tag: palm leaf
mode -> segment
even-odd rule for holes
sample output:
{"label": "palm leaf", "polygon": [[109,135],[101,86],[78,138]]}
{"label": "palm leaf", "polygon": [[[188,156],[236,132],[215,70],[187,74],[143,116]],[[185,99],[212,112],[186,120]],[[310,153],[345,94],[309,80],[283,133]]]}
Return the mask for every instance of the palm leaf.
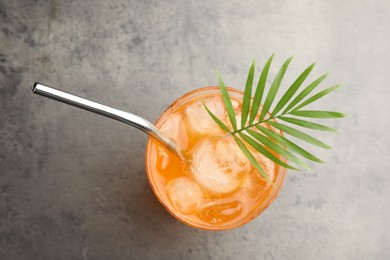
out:
{"label": "palm leaf", "polygon": [[269,122],[270,125],[290,135],[317,146],[328,149],[331,148],[330,146],[315,138],[309,135],[291,127],[279,123],[273,122]]}
{"label": "palm leaf", "polygon": [[260,106],[264,91],[267,78],[270,66],[272,62],[274,55],[273,53],[267,61],[262,71],[254,96],[250,115],[249,124],[252,124],[258,113],[259,108]]}
{"label": "palm leaf", "polygon": [[245,88],[244,93],[242,105],[241,122],[241,127],[245,127],[247,120],[250,106],[252,93],[252,89],[254,74],[255,64],[255,60],[254,60],[249,71]]}
{"label": "palm leaf", "polygon": [[303,107],[308,105],[313,102],[319,99],[333,91],[339,88],[340,86],[341,85],[337,85],[330,87],[316,94],[310,98],[300,104],[293,109],[294,110],[298,110]]}
{"label": "palm leaf", "polygon": [[265,116],[269,110],[280,86],[285,73],[287,69],[289,64],[291,61],[293,57],[289,57],[291,58],[287,59],[281,68],[278,72],[273,81],[267,95],[263,108],[260,115],[260,121],[264,119]]}
{"label": "palm leaf", "polygon": [[[255,157],[246,145],[249,145],[257,151],[275,163],[287,168],[296,170],[298,169],[283,161],[275,154],[282,156],[300,167],[309,168],[298,156],[317,162],[324,162],[311,153],[305,150],[286,137],[281,133],[263,126],[260,124],[266,122],[271,126],[280,131],[314,145],[324,148],[330,148],[330,146],[302,131],[290,126],[275,121],[276,118],[293,125],[310,129],[333,132],[337,131],[330,127],[307,120],[291,117],[292,116],[312,118],[336,118],[345,117],[343,113],[318,110],[301,110],[301,109],[327,95],[339,87],[338,85],[323,90],[304,100],[327,76],[328,74],[323,75],[312,82],[300,92],[298,91],[315,66],[315,62],[303,71],[284,93],[281,99],[275,102],[275,98],[288,67],[293,57],[291,57],[285,61],[273,80],[267,94],[265,91],[265,87],[269,71],[274,55],[273,53],[269,58],[260,74],[253,101],[251,101],[251,96],[254,77],[255,61],[251,65],[246,82],[242,105],[240,128],[237,127],[236,118],[230,97],[221,76],[218,71],[218,79],[221,93],[232,128],[231,129],[220,119],[215,116],[204,103],[204,106],[208,113],[220,128],[232,136],[241,150],[253,166],[257,169],[260,174],[270,182],[271,180]],[[260,111],[263,96],[266,96],[263,107]],[[265,118],[273,106],[274,108],[269,117]],[[259,121],[254,123],[254,121],[259,114]],[[260,132],[252,131],[255,126]],[[296,98],[293,98],[297,92]],[[277,105],[273,105],[274,101]]]}
{"label": "palm leaf", "polygon": [[271,117],[275,116],[286,104],[289,101],[299,88],[310,73],[315,65],[315,63],[313,63],[303,72],[287,90],[275,107],[272,112],[271,115]]}
{"label": "palm leaf", "polygon": [[287,107],[283,112],[283,114],[287,113],[289,111],[299,102],[304,98],[312,91],[327,77],[328,73],[326,74],[325,74],[320,77],[313,82],[300,93]]}
{"label": "palm leaf", "polygon": [[256,169],[260,174],[263,177],[270,183],[272,183],[267,173],[264,171],[259,163],[250,151],[240,139],[233,135],[233,137],[235,141],[241,150],[248,159],[250,162]]}
{"label": "palm leaf", "polygon": [[292,169],[294,170],[298,170],[298,169],[282,161],[275,156],[263,146],[257,142],[253,139],[246,135],[242,133],[239,133],[239,136],[246,142],[266,157],[272,161],[286,168]]}
{"label": "palm leaf", "polygon": [[309,110],[302,110],[298,111],[293,111],[288,114],[304,117],[315,118],[341,118],[346,116],[345,114],[337,112],[327,111]]}
{"label": "palm leaf", "polygon": [[303,120],[299,119],[281,116],[278,117],[278,118],[289,123],[297,125],[303,127],[311,129],[325,131],[334,132],[338,131],[336,129],[319,124],[308,121]]}
{"label": "palm leaf", "polygon": [[232,102],[229,95],[221,76],[218,70],[217,75],[218,73],[218,79],[221,92],[223,99],[227,112],[229,119],[234,130],[237,130],[236,119],[233,107]]}
{"label": "palm leaf", "polygon": [[248,129],[248,133],[254,138],[258,141],[262,143],[266,146],[280,155],[284,157],[302,167],[308,170],[311,170],[310,167],[294,155],[285,149],[261,134],[252,130]]}
{"label": "palm leaf", "polygon": [[289,140],[283,136],[262,126],[259,125],[255,127],[258,129],[270,138],[278,142],[282,145],[294,152],[302,156],[303,157],[308,159],[319,163],[323,163],[323,161],[313,155],[294,143]]}

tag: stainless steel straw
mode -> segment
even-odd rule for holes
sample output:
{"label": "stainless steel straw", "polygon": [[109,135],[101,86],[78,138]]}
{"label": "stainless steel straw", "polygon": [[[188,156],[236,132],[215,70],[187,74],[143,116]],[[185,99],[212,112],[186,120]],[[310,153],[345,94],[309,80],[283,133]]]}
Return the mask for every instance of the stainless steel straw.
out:
{"label": "stainless steel straw", "polygon": [[164,145],[170,150],[176,154],[181,158],[183,157],[177,146],[177,145],[174,141],[167,137],[157,128],[150,122],[145,119],[135,115],[94,102],[60,90],[44,85],[40,83],[36,82],[32,88],[32,92],[39,95],[71,105],[82,109],[90,111],[103,116],[108,117],[132,126],[139,129],[153,137]]}

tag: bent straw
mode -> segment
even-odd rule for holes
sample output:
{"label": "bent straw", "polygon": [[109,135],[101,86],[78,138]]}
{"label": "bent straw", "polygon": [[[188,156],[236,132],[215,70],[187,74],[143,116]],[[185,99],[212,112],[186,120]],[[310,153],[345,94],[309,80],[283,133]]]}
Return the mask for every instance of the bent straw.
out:
{"label": "bent straw", "polygon": [[171,139],[167,137],[155,126],[150,122],[145,119],[133,114],[109,107],[84,98],[79,97],[75,95],[50,87],[40,83],[36,82],[32,88],[32,93],[40,95],[73,106],[110,118],[124,123],[132,126],[148,134],[160,142],[171,151],[177,155],[182,159],[184,158],[182,154],[179,150],[177,144]]}

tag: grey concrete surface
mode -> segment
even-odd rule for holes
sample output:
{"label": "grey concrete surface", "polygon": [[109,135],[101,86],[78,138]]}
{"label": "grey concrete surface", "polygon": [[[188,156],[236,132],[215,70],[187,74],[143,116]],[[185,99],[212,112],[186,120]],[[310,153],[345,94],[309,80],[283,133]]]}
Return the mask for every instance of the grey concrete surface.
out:
{"label": "grey concrete surface", "polygon": [[[386,0],[337,1],[287,0],[263,1],[130,1],[123,0],[45,1],[0,0],[0,259],[316,259],[390,259],[390,191],[389,136],[390,2]],[[272,74],[289,55],[294,55],[284,86],[315,59],[317,63],[311,79],[325,72],[332,71],[324,86],[341,83],[345,86],[317,106],[350,114],[345,120],[330,120],[329,124],[341,130],[339,134],[317,133],[317,137],[333,146],[332,150],[313,149],[328,163],[313,166],[315,174],[290,172],[278,198],[261,216],[242,228],[223,232],[209,232],[192,229],[177,221],[166,212],[152,193],[145,174],[144,155],[147,136],[126,125],[31,94],[30,87],[34,81],[39,81],[139,115],[154,121],[169,104],[184,93],[199,87],[217,84],[215,69],[219,68],[227,84],[242,89],[246,78],[246,73],[253,58],[257,59],[259,68],[274,50],[276,55]]]}

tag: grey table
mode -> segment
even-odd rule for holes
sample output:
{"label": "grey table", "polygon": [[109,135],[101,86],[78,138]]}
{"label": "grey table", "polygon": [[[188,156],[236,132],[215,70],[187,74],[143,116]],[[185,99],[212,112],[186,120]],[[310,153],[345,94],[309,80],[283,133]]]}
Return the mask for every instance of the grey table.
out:
{"label": "grey table", "polygon": [[[71,1],[12,1],[0,0],[0,259],[390,259],[390,202],[389,126],[390,4],[387,0],[331,1],[128,1],[121,0]],[[331,125],[342,130],[340,134],[318,133],[318,137],[333,146],[332,151],[317,149],[317,154],[327,164],[311,165],[315,170],[315,174],[290,172],[280,195],[267,211],[251,223],[241,228],[223,232],[207,232],[190,228],[177,221],[166,212],[153,195],[145,175],[144,152],[147,136],[123,124],[32,95],[30,89],[33,81],[40,81],[144,117],[154,121],[169,104],[183,94],[198,87],[217,84],[215,69],[219,68],[227,84],[242,89],[250,63],[255,57],[260,68],[274,50],[276,55],[272,74],[289,55],[295,55],[287,76],[285,86],[312,61],[318,61],[312,77],[332,71],[324,86],[341,83],[345,86],[321,103],[322,107],[340,110],[350,115],[345,120],[331,121]]]}

